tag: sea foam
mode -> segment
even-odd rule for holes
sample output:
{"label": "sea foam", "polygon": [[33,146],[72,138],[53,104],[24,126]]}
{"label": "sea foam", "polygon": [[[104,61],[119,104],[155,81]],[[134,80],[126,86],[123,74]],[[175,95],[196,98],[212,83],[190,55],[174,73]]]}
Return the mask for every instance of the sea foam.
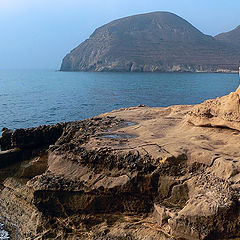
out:
{"label": "sea foam", "polygon": [[3,229],[4,225],[0,223],[0,240],[10,240],[10,238],[8,232]]}

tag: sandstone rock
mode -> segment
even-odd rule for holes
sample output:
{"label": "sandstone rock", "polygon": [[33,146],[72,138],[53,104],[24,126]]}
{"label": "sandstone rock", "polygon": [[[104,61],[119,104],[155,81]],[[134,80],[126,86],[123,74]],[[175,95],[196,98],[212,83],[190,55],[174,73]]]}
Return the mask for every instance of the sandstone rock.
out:
{"label": "sandstone rock", "polygon": [[181,184],[173,186],[171,194],[171,196],[163,201],[162,203],[163,205],[177,208],[181,208],[184,207],[189,197],[188,196],[188,188],[186,184]]}
{"label": "sandstone rock", "polygon": [[239,107],[240,105],[239,90],[235,91],[237,92],[233,92],[226,96],[219,98],[211,100],[206,101],[201,104],[197,105],[189,112],[188,117],[188,122],[189,122],[197,126],[218,127],[224,127],[233,129],[240,130],[240,116]]}
{"label": "sandstone rock", "polygon": [[[158,225],[162,227],[164,224],[168,224],[168,220],[171,218],[175,218],[177,215],[177,211],[173,209],[167,208],[158,204],[154,204],[154,208],[153,217],[157,221]],[[170,227],[169,229],[169,234],[170,232]]]}
{"label": "sandstone rock", "polygon": [[235,194],[229,184],[211,175],[202,174],[201,176],[192,179],[187,183],[190,185],[194,185],[194,190],[191,197],[184,208],[178,212],[177,217],[168,220],[172,232],[171,233],[177,237],[188,239],[217,239],[228,238],[238,234],[238,224],[237,201],[234,195]]}
{"label": "sandstone rock", "polygon": [[[193,112],[200,106],[174,106],[165,108],[136,107],[118,110],[81,121],[18,131],[11,133],[11,146],[19,146],[23,152],[30,152],[30,154],[22,154],[23,158],[17,164],[0,168],[0,221],[13,228],[19,239],[90,239],[132,239],[136,240],[151,239],[188,239],[190,240],[240,238],[239,226],[239,182],[240,143],[238,131],[230,128],[215,128],[197,127],[187,122],[185,118],[187,113]],[[221,110],[221,106],[227,107],[227,104],[219,104],[214,113],[228,121],[233,118],[237,121],[237,114],[230,115]],[[49,136],[56,131],[60,135]],[[233,114],[236,109],[231,105]],[[41,142],[36,136],[41,136]]]}
{"label": "sandstone rock", "polygon": [[240,162],[235,160],[235,162],[233,159],[229,159],[217,158],[214,162],[212,167],[210,168],[212,173],[221,178],[226,180],[234,178],[235,176],[239,174],[240,170]]}

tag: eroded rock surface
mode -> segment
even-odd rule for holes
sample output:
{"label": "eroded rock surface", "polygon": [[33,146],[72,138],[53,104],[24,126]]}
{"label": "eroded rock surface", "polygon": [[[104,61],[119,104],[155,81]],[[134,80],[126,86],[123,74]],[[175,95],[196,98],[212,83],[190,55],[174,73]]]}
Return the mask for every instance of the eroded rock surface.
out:
{"label": "eroded rock surface", "polygon": [[[240,237],[239,224],[240,155],[240,133],[231,127],[226,128],[200,127],[189,123],[189,115],[191,118],[200,106],[176,106],[164,108],[137,107],[117,110],[86,120],[45,127],[44,134],[52,129],[57,129],[58,135],[39,141],[38,136],[42,136],[37,129],[16,131],[2,136],[1,142],[8,142],[9,134],[11,139],[8,151],[18,148],[23,153],[20,161],[1,167],[0,220],[13,229],[15,233],[14,237],[21,239],[99,239],[104,240],[119,239],[145,240],[156,239],[227,239]],[[222,107],[224,101],[217,98],[218,105],[212,99],[212,104],[219,106],[210,114],[229,120]],[[234,93],[223,99],[237,99]],[[36,138],[27,138],[34,132],[38,133]],[[237,123],[238,115],[232,114]],[[232,112],[237,111],[235,107],[231,105]],[[0,163],[3,161],[0,154]]]}
{"label": "eroded rock surface", "polygon": [[235,91],[237,92],[232,92],[228,95],[214,99],[208,100],[198,105],[194,106],[188,115],[188,121],[193,124],[197,126],[216,127],[224,127],[234,129],[240,131],[240,95],[239,97],[240,91],[240,87]]}

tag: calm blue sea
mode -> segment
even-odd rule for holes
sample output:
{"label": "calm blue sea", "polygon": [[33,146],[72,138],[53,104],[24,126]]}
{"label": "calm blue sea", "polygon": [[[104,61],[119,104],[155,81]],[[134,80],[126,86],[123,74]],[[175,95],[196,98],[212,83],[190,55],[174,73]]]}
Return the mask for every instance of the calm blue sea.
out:
{"label": "calm blue sea", "polygon": [[227,94],[236,89],[239,83],[237,74],[192,73],[102,73],[70,72],[60,72],[52,70],[0,70],[0,128],[7,127],[12,129],[17,128],[23,128],[47,124],[84,119],[105,112],[124,107],[136,106],[139,104],[143,104],[156,107],[157,106],[163,107],[178,104],[194,104],[202,102],[206,99],[213,98]]}
{"label": "calm blue sea", "polygon": [[[187,73],[99,73],[71,72],[60,72],[52,70],[0,70],[0,128],[7,127],[12,129],[36,126],[43,124],[53,124],[59,122],[78,120],[94,116],[101,113],[124,107],[136,106],[140,104],[156,107],[163,107],[178,104],[194,104],[199,103],[207,99],[225,95],[237,88],[239,82],[237,74],[231,74],[197,73],[193,74]],[[8,239],[7,233],[2,230],[2,226],[0,223],[0,239]]]}

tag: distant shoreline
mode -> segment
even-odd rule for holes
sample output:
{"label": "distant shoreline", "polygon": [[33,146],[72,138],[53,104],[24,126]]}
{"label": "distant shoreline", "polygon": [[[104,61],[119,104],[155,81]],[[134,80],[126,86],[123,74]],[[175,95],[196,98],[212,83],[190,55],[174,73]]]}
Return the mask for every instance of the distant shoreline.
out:
{"label": "distant shoreline", "polygon": [[178,74],[185,73],[185,74],[187,73],[191,74],[192,73],[219,73],[232,74],[236,74],[239,72],[236,70],[232,70],[234,71],[229,70],[217,71],[88,71],[80,70],[82,71],[76,70],[55,70],[55,72],[76,72],[93,73],[159,73],[157,74],[162,73],[180,73]]}

